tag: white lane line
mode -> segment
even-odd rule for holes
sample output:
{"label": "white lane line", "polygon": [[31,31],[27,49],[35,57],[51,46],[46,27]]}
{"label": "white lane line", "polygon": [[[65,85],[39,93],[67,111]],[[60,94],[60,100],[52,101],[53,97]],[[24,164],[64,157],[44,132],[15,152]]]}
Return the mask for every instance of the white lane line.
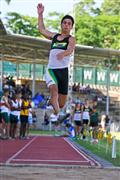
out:
{"label": "white lane line", "polygon": [[[87,155],[86,159],[87,157],[90,158],[89,161],[92,166],[95,166],[95,162],[97,164],[98,167],[101,167],[101,164],[93,158],[92,157]],[[67,138],[64,138],[68,143],[74,147],[74,145],[72,144],[72,142],[69,142],[69,140]],[[84,156],[85,155],[80,153],[81,150],[79,150],[79,151],[77,150],[83,157],[86,157]],[[84,152],[83,153],[84,153]]]}
{"label": "white lane line", "polygon": [[36,140],[37,136],[35,137],[30,141],[21,149],[7,160],[6,163],[7,165],[17,156],[27,148],[32,142]]}
{"label": "white lane line", "polygon": [[75,151],[83,157],[86,161],[83,162],[90,162],[90,159],[88,158],[77,149],[72,143],[67,140],[69,139],[64,138],[64,139]]}
{"label": "white lane line", "polygon": [[11,161],[17,162],[21,161],[26,162],[26,161],[31,162],[75,162],[76,163],[85,162],[87,161],[83,161],[69,160],[41,160],[35,159],[37,160],[33,159],[34,160],[30,159],[14,159]]}

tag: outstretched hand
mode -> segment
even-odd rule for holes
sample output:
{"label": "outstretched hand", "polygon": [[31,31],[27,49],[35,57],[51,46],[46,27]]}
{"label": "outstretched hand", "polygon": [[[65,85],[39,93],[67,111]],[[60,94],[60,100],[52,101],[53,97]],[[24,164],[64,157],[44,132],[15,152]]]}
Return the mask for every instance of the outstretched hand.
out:
{"label": "outstretched hand", "polygon": [[44,6],[41,4],[43,3],[39,3],[37,7],[38,13],[39,15],[43,14],[44,10]]}

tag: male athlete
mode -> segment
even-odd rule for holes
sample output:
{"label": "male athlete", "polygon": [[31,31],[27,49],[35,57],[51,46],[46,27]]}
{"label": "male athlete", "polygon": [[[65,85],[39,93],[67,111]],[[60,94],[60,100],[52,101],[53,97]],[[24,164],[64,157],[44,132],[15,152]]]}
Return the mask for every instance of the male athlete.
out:
{"label": "male athlete", "polygon": [[49,60],[46,72],[46,82],[48,87],[50,91],[50,95],[51,97],[50,102],[53,107],[54,111],[55,116],[56,115],[59,113],[61,107],[62,108],[63,108],[66,102],[68,91],[68,66],[70,61],[70,57],[75,47],[75,38],[70,35],[70,31],[72,30],[74,24],[74,20],[72,16],[68,15],[64,16],[61,21],[61,31],[60,33],[56,33],[48,31],[45,27],[44,25],[43,18],[44,7],[41,3],[37,5],[38,15],[38,22],[39,30],[43,36],[44,35],[47,38],[51,40],[52,40],[50,53],[49,54]]}

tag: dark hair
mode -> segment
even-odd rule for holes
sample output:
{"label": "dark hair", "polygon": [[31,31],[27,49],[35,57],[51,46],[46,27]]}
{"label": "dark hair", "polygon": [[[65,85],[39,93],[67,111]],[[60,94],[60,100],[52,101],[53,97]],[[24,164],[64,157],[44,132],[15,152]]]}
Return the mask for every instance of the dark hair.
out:
{"label": "dark hair", "polygon": [[70,19],[72,22],[72,27],[74,24],[74,18],[73,17],[69,15],[65,15],[62,19],[61,21],[61,25],[65,18],[66,19]]}
{"label": "dark hair", "polygon": [[4,88],[3,91],[4,93],[9,92],[9,88]]}

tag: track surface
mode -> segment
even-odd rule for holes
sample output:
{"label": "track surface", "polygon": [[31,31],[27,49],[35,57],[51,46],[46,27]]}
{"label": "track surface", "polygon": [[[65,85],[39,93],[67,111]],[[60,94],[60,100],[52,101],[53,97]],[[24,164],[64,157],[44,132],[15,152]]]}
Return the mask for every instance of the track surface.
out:
{"label": "track surface", "polygon": [[43,136],[36,136],[32,137],[28,140],[18,140],[20,139],[14,140],[0,140],[0,163],[9,165],[10,164],[18,164],[31,165],[29,164],[36,165],[55,165],[74,166],[99,166],[99,163],[89,157],[82,152],[76,147],[66,138],[61,137]]}

